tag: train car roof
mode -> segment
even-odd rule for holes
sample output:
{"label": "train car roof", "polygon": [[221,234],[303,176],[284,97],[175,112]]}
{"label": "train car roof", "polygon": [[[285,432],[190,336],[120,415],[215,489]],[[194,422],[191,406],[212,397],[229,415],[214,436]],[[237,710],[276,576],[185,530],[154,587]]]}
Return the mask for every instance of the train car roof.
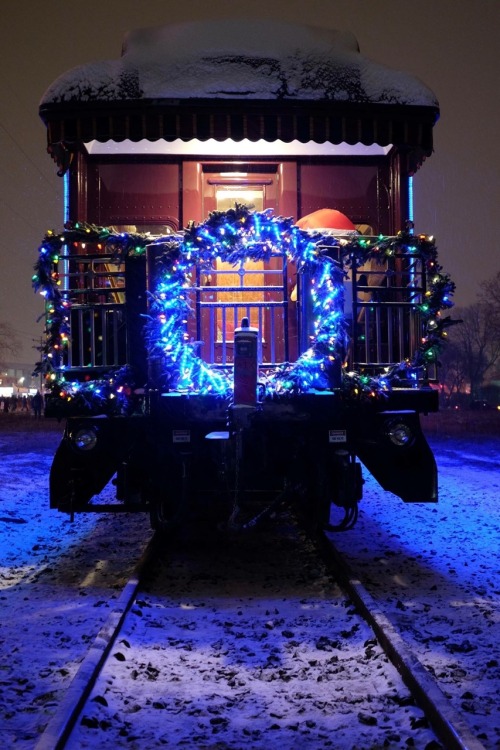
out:
{"label": "train car roof", "polygon": [[432,130],[440,109],[435,94],[415,77],[369,60],[360,53],[356,39],[351,33],[274,21],[242,19],[183,23],[131,32],[125,37],[121,58],[85,64],[65,72],[50,85],[41,100],[40,114],[47,127],[49,151],[59,165],[64,167],[65,157],[81,143],[115,141],[199,140],[272,141],[394,146],[412,151],[415,168],[432,152]]}

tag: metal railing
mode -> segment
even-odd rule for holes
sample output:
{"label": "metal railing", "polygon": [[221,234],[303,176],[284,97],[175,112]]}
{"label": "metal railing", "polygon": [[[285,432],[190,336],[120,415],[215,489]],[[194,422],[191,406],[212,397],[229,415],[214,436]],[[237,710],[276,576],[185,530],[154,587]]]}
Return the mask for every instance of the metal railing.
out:
{"label": "metal railing", "polygon": [[[270,263],[262,261],[258,268],[254,262],[248,267],[242,262],[233,269],[224,264],[195,269],[195,283],[187,292],[191,298],[194,320],[189,324],[191,335],[199,342],[199,354],[207,363],[222,367],[232,367],[234,355],[234,332],[245,316],[258,331],[258,361],[263,368],[272,368],[300,354],[289,342],[292,335],[302,351],[308,344],[311,312],[304,299],[290,305],[290,290],[287,285],[287,264],[285,256],[275,255]],[[347,357],[349,369],[376,374],[382,373],[384,369],[413,356],[422,336],[422,321],[418,306],[425,300],[426,280],[424,262],[413,254],[400,252],[383,260],[360,266],[353,260],[345,290],[345,311],[350,341]],[[64,294],[72,303],[69,315],[70,341],[62,364],[70,368],[115,368],[130,362],[129,341],[125,262],[121,266],[111,255],[89,254],[68,255],[63,283]],[[307,294],[307,286],[303,285],[302,295]]]}
{"label": "metal railing", "polygon": [[65,258],[64,268],[61,277],[63,294],[71,303],[69,314],[69,324],[70,328],[69,345],[63,355],[63,366],[70,368],[105,368],[118,367],[127,363],[127,339],[125,306],[126,292],[124,263],[119,264],[111,255],[92,252],[90,245],[86,254],[68,254]]}
{"label": "metal railing", "polygon": [[[258,362],[267,367],[274,366],[289,359],[287,281],[286,276],[286,257],[277,256],[272,260],[277,267],[270,268],[263,262],[260,268],[247,268],[242,261],[237,268],[229,270],[215,266],[207,273],[206,269],[197,271],[197,284],[195,289],[196,335],[200,343],[200,356],[210,364],[229,366],[233,364],[234,330],[240,326],[243,318],[248,318],[250,326],[258,329]],[[231,279],[236,281],[232,284],[226,283]],[[251,283],[256,279],[262,283]]]}
{"label": "metal railing", "polygon": [[413,254],[401,252],[379,261],[359,266],[354,262],[351,270],[349,296],[346,307],[349,311],[349,329],[350,337],[349,366],[353,369],[377,374],[394,364],[412,358],[419,345],[422,335],[422,318],[419,307],[425,301],[426,285],[424,262]]}

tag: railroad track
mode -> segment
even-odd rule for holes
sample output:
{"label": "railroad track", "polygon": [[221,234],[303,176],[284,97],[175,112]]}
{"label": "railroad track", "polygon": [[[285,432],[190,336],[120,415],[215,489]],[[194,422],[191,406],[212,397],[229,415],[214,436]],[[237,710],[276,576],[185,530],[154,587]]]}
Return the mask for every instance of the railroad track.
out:
{"label": "railroad track", "polygon": [[141,576],[153,557],[158,543],[158,538],[153,536],[147,546],[133,572],[123,589],[104,625],[100,630],[82,663],[56,713],[52,718],[36,745],[36,750],[54,750],[65,747],[77,720],[107,658],[111,649],[117,638],[126,616],[136,597],[140,584]]}
{"label": "railroad track", "polygon": [[[380,747],[366,744],[370,736],[386,737],[387,747],[400,747],[411,736],[415,747],[451,750],[485,750],[474,736],[361,584],[355,578],[327,535],[313,542],[293,523],[285,519],[283,528],[256,533],[165,553],[157,537],[153,538],[76,675],[64,699],[36,745],[36,750],[54,750],[83,747],[99,734],[98,747],[114,747],[117,731],[126,746],[133,747],[134,732],[140,739],[139,722],[149,746],[154,747],[155,722],[181,746],[204,748],[207,736],[229,748],[270,747],[271,738],[284,747]],[[129,709],[135,685],[143,697],[142,712]],[[368,694],[352,701],[338,692],[359,690],[360,678]],[[385,722],[380,718],[394,709],[402,715]],[[128,715],[113,728],[120,706]],[[390,699],[380,699],[379,690],[386,691]],[[162,684],[157,678],[160,672],[167,676]],[[351,737],[349,745],[342,743],[342,737]],[[149,706],[148,721],[141,715]],[[341,588],[331,579],[332,569]],[[122,704],[124,684],[128,698]],[[371,681],[378,685],[370,695]],[[337,709],[340,719],[331,717]]]}
{"label": "railroad track", "polygon": [[340,582],[372,629],[387,656],[395,666],[418,703],[423,709],[439,739],[447,750],[484,750],[484,746],[471,732],[468,726],[452,706],[435,681],[424,668],[406,644],[400,633],[396,630],[360,581],[354,575],[345,559],[328,536],[322,536],[319,540],[325,555],[332,560]]}

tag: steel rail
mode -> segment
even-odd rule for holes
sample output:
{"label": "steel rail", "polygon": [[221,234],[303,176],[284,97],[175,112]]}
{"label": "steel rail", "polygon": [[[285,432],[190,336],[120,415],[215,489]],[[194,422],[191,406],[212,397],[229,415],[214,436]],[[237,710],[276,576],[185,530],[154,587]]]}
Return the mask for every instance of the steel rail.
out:
{"label": "steel rail", "polygon": [[[319,549],[333,568],[338,582],[354,603],[360,614],[370,626],[387,656],[399,673],[420,707],[427,717],[437,737],[448,750],[485,750],[484,746],[472,733],[470,729],[408,646],[401,635],[381,610],[377,603],[355,575],[342,555],[327,535],[315,535]],[[73,730],[103,666],[110,652],[136,596],[144,570],[151,561],[158,545],[158,534],[151,539],[115,605],[80,666],[56,712],[47,725],[35,746],[35,750],[63,750]]]}
{"label": "steel rail", "polygon": [[135,599],[144,570],[149,565],[158,545],[158,537],[156,533],[150,540],[132,573],[114,607],[83,660],[56,712],[50,720],[35,746],[35,750],[62,750],[66,744],[89,695],[119,633],[125,618]]}
{"label": "steel rail", "polygon": [[485,750],[484,746],[472,732],[461,716],[454,708],[431,676],[405,642],[403,638],[356,576],[345,559],[328,536],[318,534],[316,538],[326,557],[334,567],[334,571],[340,584],[352,599],[361,614],[371,627],[385,653],[400,674],[403,680],[428,718],[438,738],[447,750]]}

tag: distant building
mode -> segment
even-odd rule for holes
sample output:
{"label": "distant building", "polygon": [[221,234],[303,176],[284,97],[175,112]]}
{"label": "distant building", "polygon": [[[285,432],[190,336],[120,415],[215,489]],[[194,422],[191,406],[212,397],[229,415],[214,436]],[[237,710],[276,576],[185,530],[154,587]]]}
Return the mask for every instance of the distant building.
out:
{"label": "distant building", "polygon": [[26,364],[4,362],[0,364],[0,397],[16,395],[33,395],[40,386],[40,377],[32,374],[35,367],[34,363]]}

